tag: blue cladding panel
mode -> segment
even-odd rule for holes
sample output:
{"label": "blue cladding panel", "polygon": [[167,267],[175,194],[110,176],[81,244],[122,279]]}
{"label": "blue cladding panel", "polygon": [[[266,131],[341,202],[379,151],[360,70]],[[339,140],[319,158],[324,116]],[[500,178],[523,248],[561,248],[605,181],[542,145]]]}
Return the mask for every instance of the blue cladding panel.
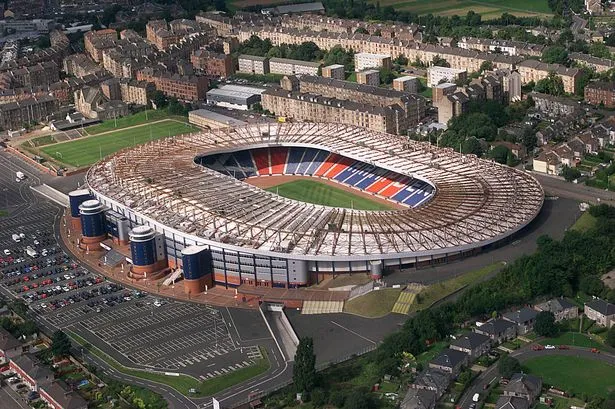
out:
{"label": "blue cladding panel", "polygon": [[69,200],[70,206],[71,216],[76,218],[80,217],[79,208],[79,207],[84,201],[92,199],[92,196],[88,194],[84,194],[86,195],[74,196],[70,196],[69,194]]}
{"label": "blue cladding panel", "polygon": [[81,215],[82,234],[86,237],[96,237],[104,235],[106,232],[106,225],[105,220],[104,213],[100,212],[100,213],[88,215]]}
{"label": "blue cladding panel", "polygon": [[131,256],[134,266],[146,266],[154,264],[156,261],[156,252],[155,239],[153,238],[143,242],[130,242],[131,252]]}
{"label": "blue cladding panel", "polygon": [[212,260],[211,251],[204,249],[196,254],[182,255],[182,261],[184,274],[184,278],[188,280],[197,279],[212,273]]}

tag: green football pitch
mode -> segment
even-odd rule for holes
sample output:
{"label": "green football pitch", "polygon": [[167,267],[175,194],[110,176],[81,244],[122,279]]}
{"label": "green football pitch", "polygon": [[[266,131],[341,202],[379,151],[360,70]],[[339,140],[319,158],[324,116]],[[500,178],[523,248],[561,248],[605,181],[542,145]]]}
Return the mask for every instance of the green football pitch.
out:
{"label": "green football pitch", "polygon": [[141,144],[166,137],[193,132],[199,129],[189,124],[169,119],[150,124],[146,124],[127,129],[122,129],[96,136],[86,137],[67,142],[44,146],[41,151],[60,162],[77,167],[88,166],[111,154],[125,148]]}
{"label": "green football pitch", "polygon": [[268,191],[275,193],[283,197],[299,201],[333,207],[352,208],[359,210],[391,210],[392,208],[384,204],[320,182],[312,180],[296,180],[265,189]]}

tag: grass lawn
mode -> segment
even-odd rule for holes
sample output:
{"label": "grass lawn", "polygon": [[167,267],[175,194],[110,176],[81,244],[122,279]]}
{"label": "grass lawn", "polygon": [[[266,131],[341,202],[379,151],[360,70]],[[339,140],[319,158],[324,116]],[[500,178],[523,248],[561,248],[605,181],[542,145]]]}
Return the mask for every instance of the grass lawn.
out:
{"label": "grass lawn", "polygon": [[543,345],[551,344],[552,345],[567,345],[590,348],[600,348],[604,346],[586,336],[584,334],[572,332],[565,332],[554,338],[548,338],[540,341],[539,343]]}
{"label": "grass lawn", "polygon": [[4,217],[8,216],[8,212],[5,210],[0,210],[0,217]]}
{"label": "grass lawn", "polygon": [[170,118],[166,110],[147,110],[131,115],[119,118],[117,120],[111,119],[103,121],[102,123],[85,128],[85,131],[90,135],[95,135],[100,133],[137,125],[146,124],[144,123]]}
{"label": "grass lawn", "polygon": [[371,293],[358,297],[346,302],[344,308],[345,312],[351,313],[367,317],[380,317],[390,313],[402,289],[392,289],[388,288],[369,292]]}
{"label": "grass lawn", "polygon": [[416,301],[410,306],[410,312],[421,310],[427,308],[437,301],[468,285],[478,282],[486,276],[498,270],[503,267],[503,263],[499,262],[487,266],[481,269],[466,273],[454,278],[437,283],[429,286],[419,294]]}
{"label": "grass lawn", "polygon": [[369,199],[335,187],[317,181],[309,180],[296,180],[266,189],[267,191],[275,193],[287,198],[310,203],[334,207],[351,208],[359,210],[390,210],[391,208],[385,204],[373,201]]}
{"label": "grass lawn", "polygon": [[42,148],[42,152],[59,161],[76,167],[87,166],[92,164],[109,155],[122,149],[165,137],[192,132],[198,129],[190,124],[178,122],[173,120],[166,120],[152,125],[142,125],[135,128],[120,130],[102,135],[83,138],[72,141],[49,145]]}
{"label": "grass lawn", "polygon": [[[77,334],[71,331],[66,331],[69,336],[79,344],[85,347],[91,353],[105,362],[118,371],[127,375],[167,385],[175,389],[179,392],[186,396],[210,396],[227,388],[252,378],[267,371],[270,365],[265,351],[261,350],[265,358],[258,361],[253,365],[202,382],[195,378],[187,375],[169,376],[162,373],[133,369],[125,367],[101,350],[90,344],[84,339]],[[189,393],[189,389],[196,389],[198,393],[194,394]]]}
{"label": "grass lawn", "polygon": [[586,393],[584,394],[606,397],[610,391],[614,391],[615,367],[606,363],[591,359],[569,356],[548,355],[532,359],[525,361],[523,366],[527,369],[529,373],[542,377],[545,384],[552,385],[569,392],[577,394]]}
{"label": "grass lawn", "polygon": [[576,221],[571,228],[571,230],[575,230],[580,232],[584,232],[594,227],[596,223],[596,218],[586,211]]}

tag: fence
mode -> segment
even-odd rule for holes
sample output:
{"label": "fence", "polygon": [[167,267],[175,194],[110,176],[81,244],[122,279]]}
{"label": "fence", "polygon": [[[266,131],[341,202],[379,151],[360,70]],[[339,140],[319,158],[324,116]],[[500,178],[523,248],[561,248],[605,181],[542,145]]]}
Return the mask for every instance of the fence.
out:
{"label": "fence", "polygon": [[348,300],[358,297],[367,293],[373,290],[375,284],[374,281],[372,281],[360,286],[355,286],[355,287],[351,289]]}

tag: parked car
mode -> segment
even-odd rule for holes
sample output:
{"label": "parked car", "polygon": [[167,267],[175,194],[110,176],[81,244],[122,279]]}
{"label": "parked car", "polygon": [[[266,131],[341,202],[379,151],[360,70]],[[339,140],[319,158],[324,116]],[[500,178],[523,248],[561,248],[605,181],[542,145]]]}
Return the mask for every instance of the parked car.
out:
{"label": "parked car", "polygon": [[548,350],[552,350],[556,349],[556,347],[552,345],[549,344],[544,347],[544,348]]}

